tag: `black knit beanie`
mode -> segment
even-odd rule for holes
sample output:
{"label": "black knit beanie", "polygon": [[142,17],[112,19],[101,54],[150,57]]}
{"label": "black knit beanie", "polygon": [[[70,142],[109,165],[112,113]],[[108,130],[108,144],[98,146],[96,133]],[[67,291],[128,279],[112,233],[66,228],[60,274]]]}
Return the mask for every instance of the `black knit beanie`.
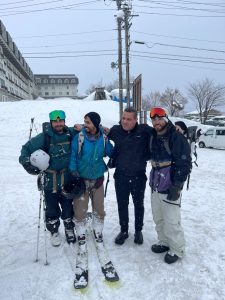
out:
{"label": "black knit beanie", "polygon": [[184,132],[184,134],[187,134],[188,133],[188,129],[186,125],[183,121],[177,121],[176,120],[175,125],[178,125]]}
{"label": "black knit beanie", "polygon": [[99,126],[101,122],[101,118],[99,114],[95,112],[91,112],[87,113],[84,117],[84,118],[89,117],[91,121],[97,130],[98,132],[99,130]]}

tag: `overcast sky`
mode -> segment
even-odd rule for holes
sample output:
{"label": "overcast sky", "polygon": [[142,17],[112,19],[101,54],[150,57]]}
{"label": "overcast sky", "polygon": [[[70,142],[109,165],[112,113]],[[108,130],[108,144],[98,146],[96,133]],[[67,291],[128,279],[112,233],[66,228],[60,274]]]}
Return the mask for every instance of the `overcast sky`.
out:
{"label": "overcast sky", "polygon": [[[79,92],[83,94],[91,84],[101,81],[106,84],[118,78],[117,70],[111,70],[111,62],[117,62],[117,36],[115,15],[117,10],[116,1],[60,0],[0,0],[0,17],[15,42],[35,74],[39,73],[74,73],[79,79]],[[142,73],[143,79],[143,95],[156,90],[162,91],[167,87],[180,89],[186,95],[187,87],[189,83],[208,78],[214,80],[218,83],[225,83],[225,0],[195,0],[164,1],[137,0],[131,1],[133,5],[133,13],[140,16],[133,17],[130,36],[132,42],[130,50],[131,58],[131,76],[135,77]],[[135,44],[134,40],[145,42],[145,45]],[[43,56],[52,58],[39,58]],[[193,61],[202,61],[201,63]]]}

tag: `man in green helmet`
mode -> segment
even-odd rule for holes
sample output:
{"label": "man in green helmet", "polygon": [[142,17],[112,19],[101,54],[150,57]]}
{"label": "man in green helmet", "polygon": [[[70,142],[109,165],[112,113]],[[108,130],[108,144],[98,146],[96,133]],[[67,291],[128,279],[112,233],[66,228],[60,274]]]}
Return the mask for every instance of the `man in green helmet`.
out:
{"label": "man in green helmet", "polygon": [[71,150],[71,141],[73,137],[77,132],[74,128],[70,128],[65,125],[65,112],[61,110],[56,110],[49,113],[50,123],[45,129],[44,132],[42,132],[22,146],[21,153],[19,161],[27,172],[32,175],[36,175],[40,173],[40,169],[38,167],[31,164],[30,159],[31,154],[40,149],[48,153],[50,157],[49,166],[45,171],[45,175],[44,192],[46,204],[46,228],[51,234],[51,242],[53,246],[59,246],[61,242],[61,239],[58,231],[60,223],[60,216],[63,221],[65,228],[65,234],[68,243],[74,243],[76,239],[74,232],[73,213],[72,200],[67,198],[62,195],[61,190],[63,185],[69,182],[70,174],[68,169]]}

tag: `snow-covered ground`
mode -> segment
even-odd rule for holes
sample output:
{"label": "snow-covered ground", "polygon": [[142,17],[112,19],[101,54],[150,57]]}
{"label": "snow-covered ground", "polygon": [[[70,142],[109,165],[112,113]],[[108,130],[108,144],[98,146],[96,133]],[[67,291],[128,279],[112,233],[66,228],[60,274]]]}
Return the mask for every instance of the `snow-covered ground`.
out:
{"label": "snow-covered ground", "polygon": [[[83,122],[83,115],[90,111],[97,111],[101,115],[103,125],[110,126],[118,122],[118,103],[111,101],[102,101],[86,102],[64,99],[63,100],[25,101],[10,103],[0,103],[0,139],[1,143],[0,166],[0,213],[0,300],[57,300],[61,299],[104,300],[146,300],[218,300],[225,299],[225,150],[207,149],[198,149],[198,161],[199,167],[194,167],[192,172],[189,191],[184,190],[182,200],[182,222],[185,233],[187,246],[185,258],[172,265],[168,265],[163,262],[163,254],[153,254],[150,250],[151,245],[157,240],[151,213],[149,187],[147,187],[145,197],[145,209],[144,244],[140,246],[133,243],[134,226],[133,219],[133,205],[131,200],[130,207],[130,236],[123,246],[114,245],[114,238],[119,231],[117,208],[113,178],[113,171],[110,170],[110,180],[105,205],[106,215],[104,233],[105,245],[118,271],[120,278],[120,283],[115,285],[108,285],[103,278],[92,241],[89,237],[89,287],[83,292],[74,290],[73,284],[75,257],[75,250],[64,242],[59,248],[53,248],[48,241],[47,246],[49,265],[44,266],[44,234],[42,221],[40,244],[40,262],[34,263],[36,245],[39,199],[40,195],[36,187],[36,177],[28,175],[18,163],[18,158],[22,144],[26,142],[29,135],[30,119],[34,117],[35,125],[33,135],[41,131],[42,122],[47,121],[49,111],[56,109],[65,109],[67,116],[67,124],[71,125],[77,122]],[[61,225],[60,229],[63,236],[63,229]]]}

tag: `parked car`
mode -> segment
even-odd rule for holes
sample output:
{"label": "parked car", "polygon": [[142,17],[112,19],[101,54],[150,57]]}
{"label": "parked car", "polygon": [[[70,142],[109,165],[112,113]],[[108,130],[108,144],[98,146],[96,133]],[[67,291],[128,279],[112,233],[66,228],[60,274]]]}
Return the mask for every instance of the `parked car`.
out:
{"label": "parked car", "polygon": [[216,127],[208,129],[204,134],[202,134],[199,138],[199,142],[198,144],[200,148],[208,147],[217,148],[225,148],[225,127]]}
{"label": "parked car", "polygon": [[214,117],[208,120],[207,120],[205,124],[207,125],[218,126],[225,126],[225,116],[214,116]]}

